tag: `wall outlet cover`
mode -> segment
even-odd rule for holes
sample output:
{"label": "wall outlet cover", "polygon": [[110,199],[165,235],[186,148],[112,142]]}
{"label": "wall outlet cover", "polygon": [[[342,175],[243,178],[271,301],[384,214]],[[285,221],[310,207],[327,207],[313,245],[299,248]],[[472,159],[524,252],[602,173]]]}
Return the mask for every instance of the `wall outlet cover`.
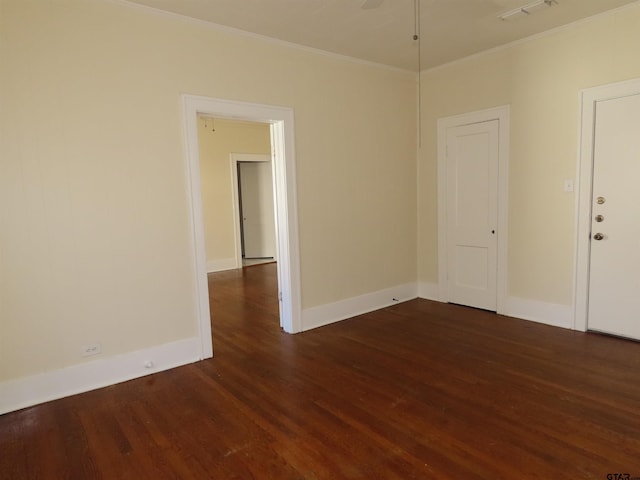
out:
{"label": "wall outlet cover", "polygon": [[87,345],[82,347],[82,356],[90,356],[97,355],[101,353],[101,347],[100,343],[95,343],[93,344]]}

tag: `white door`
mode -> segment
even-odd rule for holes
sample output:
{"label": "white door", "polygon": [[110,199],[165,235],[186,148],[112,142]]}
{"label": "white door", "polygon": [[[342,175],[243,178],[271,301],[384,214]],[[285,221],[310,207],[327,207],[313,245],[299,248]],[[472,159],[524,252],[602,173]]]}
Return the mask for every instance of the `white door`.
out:
{"label": "white door", "polygon": [[596,102],[592,204],[591,248],[589,282],[588,329],[633,338],[640,339],[640,110],[640,94]]}
{"label": "white door", "polygon": [[483,122],[449,128],[447,132],[447,262],[448,274],[447,285],[449,302],[495,311],[497,307],[497,233],[499,137],[499,120]]}
{"label": "white door", "polygon": [[245,258],[274,258],[276,249],[273,187],[271,162],[239,162],[239,179],[241,210],[241,219],[243,252]]}

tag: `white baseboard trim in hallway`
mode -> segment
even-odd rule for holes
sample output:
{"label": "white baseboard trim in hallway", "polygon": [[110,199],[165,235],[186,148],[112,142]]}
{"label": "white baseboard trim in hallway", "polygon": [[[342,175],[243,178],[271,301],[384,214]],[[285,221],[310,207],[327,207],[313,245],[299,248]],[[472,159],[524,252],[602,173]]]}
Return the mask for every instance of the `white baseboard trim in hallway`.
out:
{"label": "white baseboard trim in hallway", "polygon": [[417,298],[417,285],[414,283],[410,283],[354,297],[333,303],[310,308],[303,310],[302,315],[303,331],[309,330],[340,321],[345,319],[376,310],[398,303]]}

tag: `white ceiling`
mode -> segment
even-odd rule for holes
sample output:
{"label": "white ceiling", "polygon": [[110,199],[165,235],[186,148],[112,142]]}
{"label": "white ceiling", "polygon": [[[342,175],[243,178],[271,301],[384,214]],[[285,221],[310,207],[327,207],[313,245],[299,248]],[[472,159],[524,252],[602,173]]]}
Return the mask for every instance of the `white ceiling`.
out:
{"label": "white ceiling", "polygon": [[[380,7],[373,9],[360,9],[363,0],[128,0],[131,2],[178,14],[309,47],[417,72],[417,43],[412,39],[414,32],[414,0],[384,0]],[[502,13],[530,3],[533,0],[421,0],[421,68],[426,69],[610,10],[632,3],[639,4],[638,0],[557,0],[558,4],[517,20],[503,21],[496,18]]]}

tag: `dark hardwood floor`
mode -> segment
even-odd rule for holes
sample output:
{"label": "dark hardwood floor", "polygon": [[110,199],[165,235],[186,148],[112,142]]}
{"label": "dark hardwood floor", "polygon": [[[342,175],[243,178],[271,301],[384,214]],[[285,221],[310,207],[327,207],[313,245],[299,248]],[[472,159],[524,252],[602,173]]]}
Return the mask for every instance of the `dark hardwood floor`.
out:
{"label": "dark hardwood floor", "polygon": [[564,330],[461,307],[416,300],[295,336],[282,333],[278,327],[275,264],[211,275],[210,280],[215,358],[155,375],[0,416],[0,479],[122,479],[589,479],[627,478],[608,476],[619,472],[640,477],[640,343]]}

